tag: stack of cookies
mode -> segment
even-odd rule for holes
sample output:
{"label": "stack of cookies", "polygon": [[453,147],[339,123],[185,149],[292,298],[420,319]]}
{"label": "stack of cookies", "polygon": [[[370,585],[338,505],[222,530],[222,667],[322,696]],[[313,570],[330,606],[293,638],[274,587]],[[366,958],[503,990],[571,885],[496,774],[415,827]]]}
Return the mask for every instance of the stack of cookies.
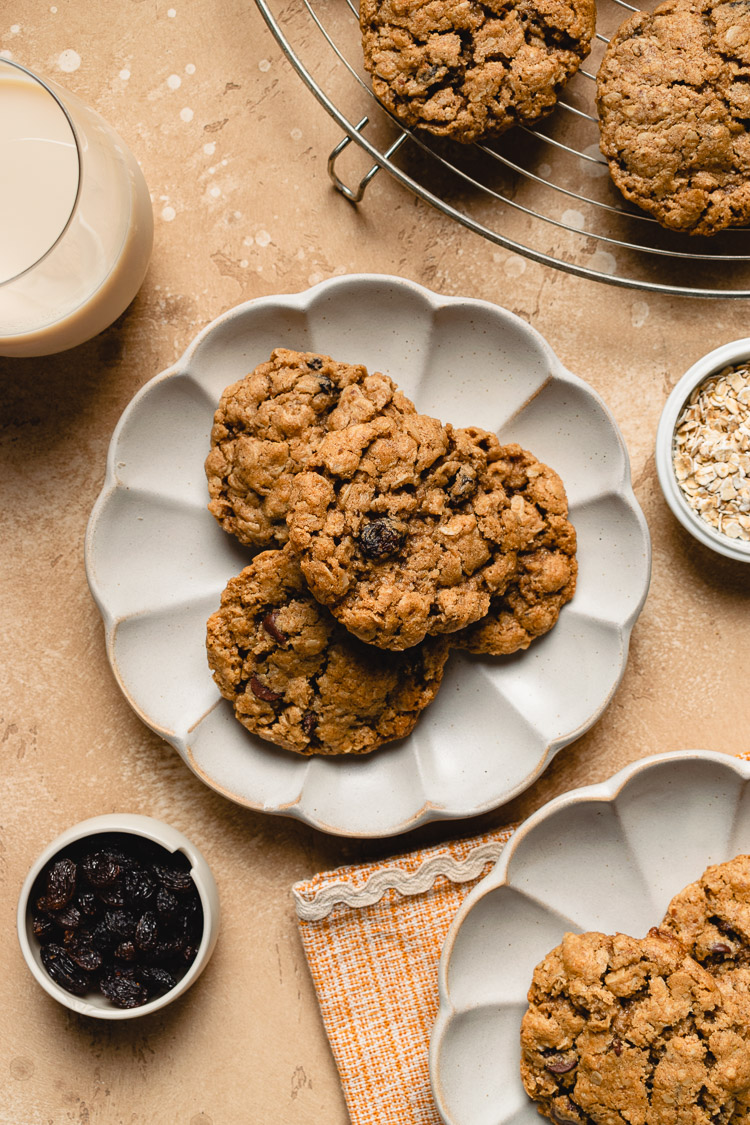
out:
{"label": "stack of cookies", "polygon": [[420,413],[387,376],[317,354],[276,349],[268,362],[225,390],[216,413],[206,467],[211,511],[223,527],[249,548],[266,548],[225,588],[219,609],[208,621],[207,652],[215,681],[240,722],[253,733],[300,754],[357,754],[408,734],[438,690],[451,646],[499,656],[523,649],[553,626],[576,584],[576,542],[561,478],[518,445],[502,446],[494,435],[473,427],[459,429]]}
{"label": "stack of cookies", "polygon": [[745,855],[709,868],[699,880],[675,895],[658,929],[652,929],[644,939],[598,933],[568,934],[535,970],[521,1032],[523,1084],[541,1113],[561,1125],[679,1125],[746,1124],[750,1110],[750,856]]}

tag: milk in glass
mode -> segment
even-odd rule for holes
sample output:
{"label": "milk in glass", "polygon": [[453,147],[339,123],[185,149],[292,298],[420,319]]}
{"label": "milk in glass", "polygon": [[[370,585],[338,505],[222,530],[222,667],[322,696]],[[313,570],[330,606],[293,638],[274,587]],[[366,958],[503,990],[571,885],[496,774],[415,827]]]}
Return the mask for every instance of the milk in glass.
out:
{"label": "milk in glass", "polygon": [[123,142],[100,117],[71,94],[40,80],[23,68],[7,60],[0,60],[0,356],[44,355],[70,348],[99,333],[121,314],[134,297],[145,275],[153,240],[153,220],[149,193],[139,166]]}

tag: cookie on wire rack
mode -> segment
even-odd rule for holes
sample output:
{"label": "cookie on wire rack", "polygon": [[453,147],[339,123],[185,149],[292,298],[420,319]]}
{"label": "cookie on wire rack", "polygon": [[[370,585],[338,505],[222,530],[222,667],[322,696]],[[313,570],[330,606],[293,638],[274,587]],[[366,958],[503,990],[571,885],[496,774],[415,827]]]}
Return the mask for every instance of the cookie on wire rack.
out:
{"label": "cookie on wire rack", "polygon": [[365,65],[372,77],[373,91],[386,108],[405,125],[422,129],[466,144],[498,135],[517,124],[531,124],[553,111],[561,91],[588,53],[595,30],[595,0],[417,0],[360,0],[360,21]]}
{"label": "cookie on wire rack", "polygon": [[597,75],[597,105],[600,119],[601,149],[608,162],[612,180],[626,198],[656,218],[663,227],[693,235],[712,235],[725,228],[750,223],[750,135],[746,127],[750,114],[750,6],[727,0],[666,0],[651,13],[638,12],[625,21],[610,41]]}

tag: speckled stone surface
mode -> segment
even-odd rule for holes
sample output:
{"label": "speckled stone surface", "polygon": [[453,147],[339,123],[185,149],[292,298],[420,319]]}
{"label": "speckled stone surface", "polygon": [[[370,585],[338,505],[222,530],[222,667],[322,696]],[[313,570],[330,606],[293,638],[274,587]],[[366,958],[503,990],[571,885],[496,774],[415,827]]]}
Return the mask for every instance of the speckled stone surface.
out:
{"label": "speckled stone surface", "polygon": [[[71,353],[42,360],[0,360],[0,479],[3,483],[0,657],[0,741],[3,769],[0,845],[0,1124],[5,1125],[237,1125],[347,1124],[347,1114],[296,929],[289,885],[321,869],[470,833],[526,815],[571,786],[605,779],[626,763],[652,753],[694,746],[726,752],[749,748],[744,733],[750,569],[700,549],[672,518],[658,488],[652,452],[658,417],[669,390],[692,362],[712,347],[747,334],[747,302],[690,301],[631,292],[570,277],[517,257],[452,224],[382,175],[373,180],[364,205],[355,210],[331,189],[325,160],[341,134],[288,66],[252,3],[235,0],[127,0],[104,8],[90,0],[27,0],[0,10],[0,49],[77,93],[116,127],[140,159],[153,195],[157,235],[152,264],[137,300],[108,332]],[[400,274],[441,292],[487,299],[509,307],[541,331],[564,362],[605,397],[631,450],[634,485],[652,531],[654,554],[653,580],[622,683],[601,720],[582,739],[563,750],[531,790],[506,807],[471,822],[428,825],[407,837],[368,843],[329,838],[303,825],[242,810],[201,786],[172,749],[144,726],[122,697],[106,661],[101,620],[84,578],[83,541],[87,518],[101,487],[110,435],[125,405],[147,380],[174,361],[200,328],[224,310],[249,297],[300,290],[332,274],[367,271]],[[37,853],[64,828],[86,817],[116,810],[145,813],[168,820],[195,840],[215,871],[225,915],[217,949],[205,975],[181,1001],[142,1022],[100,1026],[67,1013],[37,987],[17,950],[14,913],[20,885]]]}

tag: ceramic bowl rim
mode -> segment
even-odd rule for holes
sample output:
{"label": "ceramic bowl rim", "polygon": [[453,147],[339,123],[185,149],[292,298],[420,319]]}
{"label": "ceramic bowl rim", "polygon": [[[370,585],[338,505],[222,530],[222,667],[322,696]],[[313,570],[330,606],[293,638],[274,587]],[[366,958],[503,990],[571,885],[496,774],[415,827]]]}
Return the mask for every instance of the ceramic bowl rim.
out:
{"label": "ceramic bowl rim", "polygon": [[[114,813],[86,819],[68,828],[45,847],[32,864],[25,878],[19,894],[17,913],[17,934],[22,954],[30,971],[38,983],[51,997],[78,1014],[102,1019],[117,1020],[137,1018],[161,1009],[175,1000],[193,984],[206,966],[213,952],[218,934],[220,911],[217,887],[212,873],[202,853],[181,831],[160,820],[140,814]],[[192,877],[200,897],[204,921],[201,939],[195,959],[185,974],[170,991],[147,1003],[131,1009],[106,1008],[96,1006],[85,998],[73,995],[54,982],[41,965],[38,952],[41,947],[33,943],[29,938],[28,919],[31,891],[44,866],[62,850],[70,845],[86,838],[111,833],[135,835],[155,842],[170,852],[181,851],[190,859]]]}

